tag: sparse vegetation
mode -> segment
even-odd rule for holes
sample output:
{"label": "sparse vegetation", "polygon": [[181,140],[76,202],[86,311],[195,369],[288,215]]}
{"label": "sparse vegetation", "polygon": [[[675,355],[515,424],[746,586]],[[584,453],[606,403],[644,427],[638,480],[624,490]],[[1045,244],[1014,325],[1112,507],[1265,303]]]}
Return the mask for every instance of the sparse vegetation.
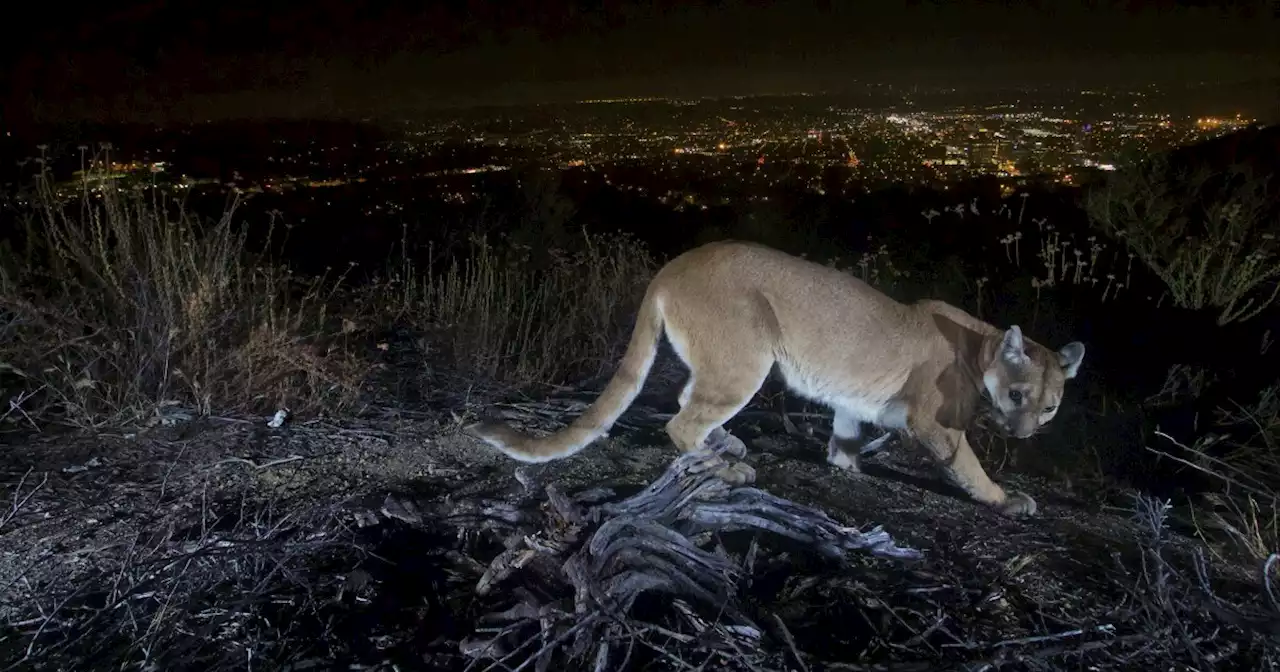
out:
{"label": "sparse vegetation", "polygon": [[[47,172],[40,172],[20,248],[0,258],[0,305],[6,338],[0,345],[0,370],[23,380],[9,415],[35,425],[51,420],[84,426],[127,425],[151,420],[165,407],[182,406],[200,412],[342,411],[356,401],[369,366],[363,350],[365,333],[399,319],[427,327],[444,340],[429,345],[445,350],[460,369],[513,383],[558,382],[608,369],[624,344],[632,314],[656,265],[643,244],[627,236],[584,233],[575,249],[533,249],[525,244],[473,235],[465,249],[451,251],[439,268],[416,265],[403,249],[391,275],[356,287],[350,280],[351,268],[316,278],[303,278],[249,245],[234,192],[219,220],[202,221],[186,210],[180,196],[142,186],[126,192],[101,188],[102,176],[90,168],[77,182],[79,198],[60,199]],[[268,241],[276,231],[274,214],[266,224]]]}
{"label": "sparse vegetation", "polygon": [[[90,170],[68,203],[45,175],[24,225],[0,253],[0,420],[11,430],[65,424],[92,430],[153,424],[176,415],[237,417],[206,452],[154,468],[166,428],[107,439],[118,464],[49,443],[17,444],[5,466],[11,511],[0,514],[0,534],[23,545],[4,574],[0,657],[13,666],[201,667],[406,663],[486,669],[464,649],[467,641],[542,642],[493,669],[516,669],[561,646],[585,613],[607,636],[612,663],[638,652],[674,667],[734,659],[744,642],[762,649],[745,658],[808,667],[835,660],[903,661],[929,670],[947,660],[1046,669],[1065,662],[1115,670],[1154,658],[1159,665],[1280,664],[1275,583],[1280,540],[1280,387],[1241,387],[1239,371],[1211,361],[1152,360],[1150,380],[1122,388],[1085,372],[1053,426],[1030,446],[974,436],[985,463],[1004,478],[1034,479],[1039,459],[1055,480],[1040,488],[1070,491],[1062,480],[1092,480],[1131,494],[1120,517],[1097,511],[1105,495],[1054,505],[1043,526],[995,536],[986,515],[913,488],[910,500],[858,488],[781,450],[760,463],[808,477],[760,479],[771,495],[804,497],[888,531],[924,553],[925,572],[863,562],[832,567],[792,548],[769,548],[726,528],[722,537],[689,534],[699,557],[732,557],[734,581],[717,580],[714,593],[765,627],[747,635],[676,599],[648,605],[644,623],[570,596],[587,579],[556,563],[609,522],[546,518],[567,501],[555,497],[608,476],[641,484],[671,462],[666,447],[636,458],[637,446],[607,453],[552,488],[503,495],[511,465],[469,451],[456,428],[503,387],[571,383],[613,371],[646,283],[660,263],[636,237],[573,229],[569,210],[540,194],[533,210],[555,219],[555,245],[535,246],[536,230],[509,237],[489,233],[412,250],[407,232],[385,273],[359,277],[355,268],[304,279],[262,249],[252,249],[233,193],[222,218],[200,221],[173,195],[157,189],[105,190]],[[1163,290],[1174,307],[1209,311],[1223,330],[1270,316],[1280,279],[1266,180],[1238,170],[1222,174],[1171,172],[1158,164],[1112,177],[1086,204],[1090,221],[1051,221],[1025,192],[993,205],[970,201],[921,213],[929,231],[961,225],[989,236],[947,262],[909,258],[915,241],[886,234],[849,236],[858,243],[810,255],[907,301],[925,294],[952,301],[994,322],[1032,324],[1031,334],[1073,330],[1068,313],[1160,311]],[[437,391],[419,423],[400,424],[405,409],[360,415],[376,373],[394,367],[383,330],[403,324],[412,351],[434,357],[467,389]],[[709,593],[682,582],[653,546],[666,527],[633,538],[615,537],[620,565],[591,576],[665,576],[690,596]],[[66,534],[90,539],[121,507],[117,489],[146,504],[86,566],[59,545]],[[1160,498],[1132,495],[1138,484],[1114,470],[1129,463],[1203,480]],[[314,421],[263,441],[241,422],[283,407]],[[659,433],[663,414],[642,407],[618,428],[645,426]],[[524,630],[482,630],[476,625],[497,611]],[[862,625],[829,641],[811,631],[840,621]],[[89,518],[53,532],[48,521],[78,508]],[[517,559],[502,576],[512,585],[487,593],[495,566]],[[385,493],[426,488],[414,509]],[[43,583],[27,577],[41,563],[62,567]],[[788,238],[754,220],[744,224],[759,237]],[[1259,326],[1258,353],[1266,357],[1272,333]],[[532,419],[562,421],[574,410],[559,408]],[[319,424],[322,413],[352,421],[342,427]],[[925,525],[899,512],[918,505]],[[1160,422],[1191,417],[1175,430]]]}
{"label": "sparse vegetation", "polygon": [[584,231],[576,249],[534,249],[526,244],[477,236],[439,268],[418,268],[404,252],[386,288],[375,282],[369,290],[386,299],[378,314],[389,314],[441,329],[455,366],[496,379],[518,383],[561,382],[610,370],[625,345],[634,313],[656,264],[643,244],[629,236],[592,234]]}
{"label": "sparse vegetation", "polygon": [[37,174],[34,206],[27,216],[22,248],[0,259],[0,315],[6,330],[0,345],[0,369],[20,379],[17,392],[24,401],[5,410],[32,424],[50,420],[84,426],[130,425],[154,419],[165,406],[180,405],[202,412],[257,411],[286,407],[301,411],[346,408],[355,398],[365,366],[353,353],[332,304],[343,288],[343,277],[300,278],[247,248],[245,232],[235,224],[237,202],[233,197],[220,220],[200,221],[188,213],[179,199],[158,190],[119,191],[101,188],[101,176],[90,170],[76,183],[80,196],[66,203],[56,195],[49,172]]}
{"label": "sparse vegetation", "polygon": [[1229,408],[1218,408],[1212,421],[1212,429],[1198,436],[1191,445],[1185,445],[1167,434],[1156,433],[1161,442],[1148,448],[1155,453],[1178,462],[1210,478],[1215,487],[1202,495],[1199,502],[1189,504],[1187,513],[1193,520],[1198,536],[1205,541],[1216,558],[1222,561],[1243,561],[1261,562],[1280,550],[1280,491],[1276,486],[1280,481],[1280,398],[1274,385],[1261,391],[1258,399],[1246,406],[1232,401]]}
{"label": "sparse vegetation", "polygon": [[1176,306],[1194,309],[1211,307],[1219,310],[1218,324],[1247,320],[1269,307],[1280,294],[1280,221],[1270,175],[1257,175],[1240,164],[1218,174],[1206,167],[1174,167],[1161,155],[1139,166],[1115,174],[1101,187],[1087,192],[1086,212],[1106,233],[1127,245],[1166,285]]}

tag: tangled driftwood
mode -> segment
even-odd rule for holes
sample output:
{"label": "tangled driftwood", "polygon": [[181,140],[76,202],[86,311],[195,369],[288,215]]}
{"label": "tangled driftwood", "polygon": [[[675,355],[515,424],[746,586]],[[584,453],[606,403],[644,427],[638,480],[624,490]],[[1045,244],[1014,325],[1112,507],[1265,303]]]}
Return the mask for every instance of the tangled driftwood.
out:
{"label": "tangled driftwood", "polygon": [[[879,526],[867,532],[841,525],[822,512],[744,485],[754,480],[754,471],[745,463],[732,461],[745,455],[745,445],[726,431],[717,429],[704,451],[679,456],[661,477],[639,493],[621,502],[592,504],[612,494],[599,488],[572,498],[549,484],[544,524],[538,534],[514,536],[475,587],[480,594],[490,593],[499,582],[521,580],[511,591],[518,601],[509,609],[489,614],[482,621],[492,625],[461,644],[463,652],[474,658],[473,665],[489,658],[490,668],[546,670],[559,657],[562,663],[587,664],[597,670],[624,668],[637,644],[666,657],[680,657],[679,648],[705,656],[723,653],[727,657],[767,657],[760,647],[765,631],[749,617],[739,603],[739,580],[750,574],[757,548],[754,541],[741,559],[719,547],[707,548],[717,532],[752,529],[785,536],[832,558],[842,558],[847,550],[863,549],[880,556],[904,559],[920,558],[919,551],[898,546]],[[646,593],[664,593],[672,599],[661,624],[634,617],[633,608]],[[790,636],[780,624],[782,643],[789,644]]]}

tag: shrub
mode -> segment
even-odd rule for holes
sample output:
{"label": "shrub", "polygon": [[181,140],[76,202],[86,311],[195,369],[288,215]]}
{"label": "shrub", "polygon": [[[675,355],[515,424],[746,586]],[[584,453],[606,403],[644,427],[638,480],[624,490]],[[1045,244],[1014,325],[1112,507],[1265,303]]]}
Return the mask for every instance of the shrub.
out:
{"label": "shrub", "polygon": [[1273,385],[1262,390],[1254,402],[1246,405],[1233,402],[1217,409],[1209,430],[1199,436],[1189,446],[1161,431],[1155,432],[1163,441],[1162,447],[1148,447],[1150,451],[1190,468],[1207,477],[1215,488],[1199,496],[1201,506],[1193,506],[1191,513],[1198,534],[1217,556],[1221,540],[1239,556],[1250,562],[1261,562],[1280,550],[1280,492],[1275,485],[1280,482],[1280,386]]}
{"label": "shrub", "polygon": [[[1218,324],[1250,319],[1272,304],[1280,290],[1280,247],[1277,243],[1274,199],[1268,184],[1270,176],[1254,176],[1249,169],[1237,165],[1220,175],[1205,168],[1172,170],[1164,156],[1132,169],[1114,174],[1101,188],[1092,189],[1086,194],[1085,208],[1091,220],[1108,234],[1123,241],[1165,284],[1176,306],[1193,309],[1211,307],[1219,310]],[[1256,291],[1271,283],[1270,293]]]}
{"label": "shrub", "polygon": [[282,266],[264,262],[246,249],[245,233],[233,225],[238,201],[234,196],[219,220],[203,221],[189,213],[180,201],[154,185],[122,188],[91,160],[66,199],[46,171],[37,176],[33,205],[25,215],[25,237],[18,251],[0,262],[0,309],[6,336],[0,343],[0,367],[19,378],[23,399],[39,399],[38,408],[19,410],[35,423],[42,416],[80,425],[133,423],[167,405],[180,404],[205,412],[237,409],[263,411],[283,405],[297,410],[352,401],[364,371],[356,360],[338,350],[343,334],[327,304],[342,286],[342,278],[303,281]]}

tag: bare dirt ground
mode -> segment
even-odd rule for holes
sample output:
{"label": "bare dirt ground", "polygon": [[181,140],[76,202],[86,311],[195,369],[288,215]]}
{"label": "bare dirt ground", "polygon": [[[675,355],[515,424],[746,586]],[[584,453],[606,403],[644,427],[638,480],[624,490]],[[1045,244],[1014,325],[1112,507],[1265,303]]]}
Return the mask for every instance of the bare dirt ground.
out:
{"label": "bare dirt ground", "polygon": [[[606,484],[623,497],[660,476],[676,455],[660,431],[664,416],[640,400],[606,440],[570,459],[524,469],[461,433],[460,413],[481,407],[474,399],[452,408],[392,413],[359,421],[297,420],[273,430],[263,418],[202,418],[132,433],[39,435],[0,449],[0,587],[0,666],[19,669],[518,669],[519,663],[470,658],[460,643],[477,633],[482,615],[508,607],[518,576],[480,596],[474,587],[515,529],[513,510],[538,511],[550,482],[566,493]],[[740,591],[762,622],[782,624],[754,645],[777,655],[755,659],[714,652],[701,661],[659,654],[650,643],[650,669],[931,669],[944,669],[1180,666],[1184,669],[1274,663],[1280,635],[1203,595],[1202,582],[1244,609],[1267,606],[1257,567],[1215,565],[1201,582],[1188,559],[1196,544],[1172,529],[1160,531],[1159,511],[1124,497],[1108,503],[1058,495],[1051,483],[1000,473],[1005,485],[1031,493],[1041,507],[1034,519],[1010,520],[958,496],[906,445],[865,460],[865,474],[841,472],[825,465],[821,437],[793,437],[765,410],[749,409],[727,427],[747,444],[757,487],[865,530],[880,524],[896,543],[921,551],[921,560],[892,560],[851,552],[844,563],[812,557],[800,542],[758,534],[762,550]],[[527,420],[573,416],[573,400],[507,407]],[[688,651],[700,644],[676,638],[677,626],[663,620],[667,634]],[[403,506],[418,510],[407,523]]]}

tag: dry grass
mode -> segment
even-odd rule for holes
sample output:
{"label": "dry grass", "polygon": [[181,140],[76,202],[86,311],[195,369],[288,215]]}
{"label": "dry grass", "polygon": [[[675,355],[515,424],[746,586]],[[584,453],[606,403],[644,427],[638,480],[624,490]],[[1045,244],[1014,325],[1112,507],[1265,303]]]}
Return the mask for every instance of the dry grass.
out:
{"label": "dry grass", "polygon": [[[302,278],[249,246],[237,212],[240,202],[234,189],[221,217],[202,222],[185,208],[181,195],[154,185],[123,187],[108,174],[106,151],[82,158],[85,170],[74,185],[55,185],[47,172],[40,173],[19,245],[0,252],[0,384],[9,383],[12,405],[0,411],[0,419],[37,427],[50,420],[81,426],[108,426],[152,421],[169,405],[203,412],[341,411],[355,403],[372,365],[360,350],[367,332],[403,319],[429,332],[422,346],[442,349],[461,371],[516,384],[565,382],[611,368],[625,345],[635,308],[656,265],[644,245],[627,235],[584,234],[567,249],[534,249],[507,239],[478,236],[434,263],[417,264],[403,250],[389,276],[352,287],[346,271],[317,278]],[[278,223],[272,214],[266,232],[269,241]]]}
{"label": "dry grass", "polygon": [[459,369],[514,383],[557,383],[611,368],[624,349],[637,306],[657,265],[643,244],[626,234],[603,235],[584,232],[574,249],[537,250],[501,237],[472,236],[467,247],[437,268],[420,268],[403,255],[388,283],[390,291],[379,290],[383,306],[378,313],[410,318],[414,322],[443,329],[445,347]]}
{"label": "dry grass", "polygon": [[1205,433],[1188,445],[1163,432],[1156,432],[1165,444],[1161,447],[1147,449],[1206,475],[1218,486],[1218,490],[1203,495],[1201,505],[1191,507],[1191,515],[1198,534],[1218,560],[1239,559],[1251,562],[1262,562],[1280,551],[1280,463],[1280,390],[1273,386],[1264,390],[1253,404],[1220,409],[1214,421],[1215,431]]}
{"label": "dry grass", "polygon": [[22,402],[6,409],[8,418],[32,422],[53,419],[83,427],[143,422],[164,406],[177,404],[202,411],[341,408],[354,400],[365,368],[349,351],[341,319],[329,311],[344,278],[299,279],[282,266],[262,261],[247,248],[244,231],[234,225],[238,201],[233,197],[219,220],[199,221],[175,197],[145,185],[123,191],[104,178],[98,162],[85,159],[86,170],[68,199],[44,172],[37,177],[34,205],[27,217],[25,239],[17,251],[0,260],[0,317],[5,337],[0,340],[0,372],[18,377]]}

